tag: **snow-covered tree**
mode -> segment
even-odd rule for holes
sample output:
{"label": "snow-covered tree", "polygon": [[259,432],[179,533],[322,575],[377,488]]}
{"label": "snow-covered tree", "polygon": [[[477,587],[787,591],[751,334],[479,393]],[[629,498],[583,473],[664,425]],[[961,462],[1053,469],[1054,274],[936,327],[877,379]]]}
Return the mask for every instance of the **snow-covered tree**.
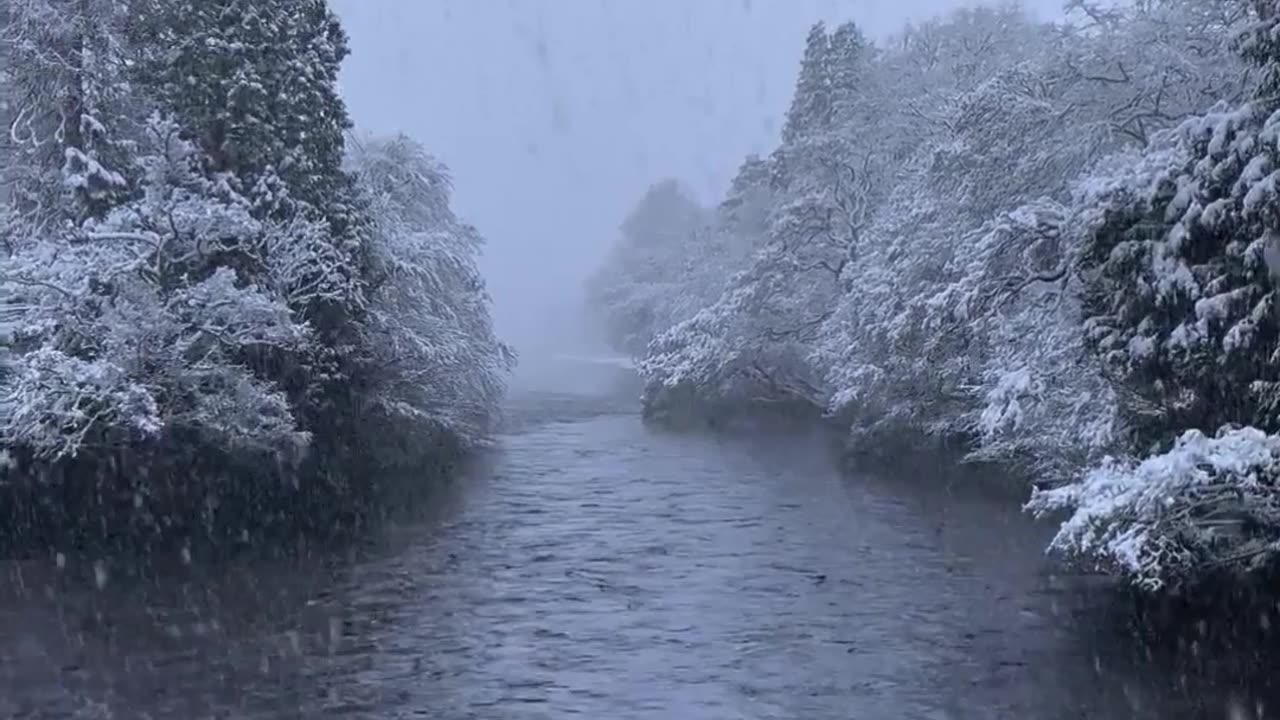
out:
{"label": "snow-covered tree", "polygon": [[[734,369],[747,352],[764,353],[771,340],[786,339],[789,369],[749,361],[750,366],[811,384],[816,372],[831,411],[856,425],[880,424],[971,436],[982,456],[1009,456],[1017,446],[1031,450],[1033,428],[1054,433],[1053,450],[1035,453],[1043,461],[1076,446],[1075,463],[1114,446],[1123,433],[1107,382],[1085,357],[1077,268],[1079,227],[1072,180],[1106,154],[1149,139],[1220,96],[1239,94],[1244,74],[1228,49],[1248,14],[1207,0],[1164,0],[1123,6],[1074,26],[1038,23],[1012,8],[967,10],[910,29],[887,48],[874,49],[847,23],[829,35],[820,24],[810,31],[782,146],[754,170],[767,211],[758,213],[756,255],[704,314],[664,335],[645,367],[655,379],[663,377],[662,366],[705,368],[705,377],[746,377]],[[874,178],[855,232],[820,220],[840,218],[841,176],[830,169],[860,161],[872,160],[860,176]],[[743,184],[735,182],[721,224],[736,223]],[[689,331],[690,357],[680,354],[680,329]],[[718,351],[726,362],[724,374],[709,371]],[[1066,373],[1072,381],[1046,384],[1046,377]],[[1083,399],[1102,399],[1095,413]]]}
{"label": "snow-covered tree", "polygon": [[[842,273],[857,249],[875,192],[873,164],[868,159],[856,166],[816,153],[802,162],[820,165],[825,172],[807,168],[796,177],[822,179],[808,184],[794,183],[784,191],[795,199],[773,211],[767,233],[745,267],[731,277],[718,299],[700,313],[659,336],[641,370],[650,382],[646,402],[661,405],[670,392],[704,394],[705,400],[728,409],[760,401],[806,404],[821,408],[823,400],[807,356],[842,289]],[[803,166],[793,161],[791,173]],[[689,376],[689,368],[697,368],[696,375]]]}
{"label": "snow-covered tree", "polygon": [[[1009,456],[1016,446],[1026,448],[1036,472],[1062,477],[1078,462],[1114,446],[1122,434],[1109,399],[1094,410],[1081,405],[1081,397],[1112,398],[1094,367],[1068,372],[1084,354],[1073,262],[1077,253],[1074,206],[1069,208],[1074,178],[1100,158],[1206,107],[1206,86],[1232,93],[1240,86],[1228,48],[1240,13],[1212,13],[1212,3],[1169,1],[1112,12],[1107,29],[1049,28],[987,13],[962,13],[929,29],[924,50],[952,37],[952,51],[925,62],[904,60],[924,52],[917,39],[886,55],[889,70],[909,77],[918,72],[925,98],[943,99],[928,109],[901,79],[908,115],[931,130],[902,168],[901,179],[872,224],[867,253],[846,271],[849,290],[822,333],[815,364],[827,369],[833,411],[860,431],[913,429],[965,437],[977,444],[976,457]],[[1080,419],[1081,437],[1063,423],[1038,428],[1055,440],[1036,444],[1033,423],[1014,422],[1018,417],[1051,419],[1069,416]],[[1081,69],[1084,59],[1128,73],[1112,82]],[[1138,41],[1158,53],[1155,64],[1123,54]],[[950,94],[924,80],[932,75],[965,79]],[[1175,76],[1197,88],[1160,89]],[[1072,380],[1040,385],[1047,372]],[[1029,338],[1054,338],[1054,353]],[[996,57],[1009,65],[974,63]],[[969,66],[942,71],[952,61]]]}
{"label": "snow-covered tree", "polygon": [[153,93],[165,112],[172,114],[206,156],[211,174],[230,173],[239,183],[239,191],[255,203],[255,213],[294,215],[303,208],[321,214],[341,236],[355,220],[350,176],[343,171],[344,136],[351,124],[336,85],[339,68],[348,51],[346,35],[324,0],[126,0],[133,19],[129,25],[134,41],[134,78]]}
{"label": "snow-covered tree", "polygon": [[[353,342],[342,330],[363,311],[364,219],[352,177],[344,170],[344,137],[351,124],[336,85],[340,64],[348,52],[345,34],[324,0],[183,0],[128,0],[132,46],[132,78],[154,96],[162,112],[172,115],[204,155],[208,176],[226,179],[252,203],[255,217],[279,220],[320,218],[328,224],[328,234],[311,233],[298,241],[316,243],[313,256],[336,258],[338,264],[313,269],[317,276],[337,271],[345,276],[344,295],[327,297],[305,310],[328,348],[338,348]],[[350,373],[350,368],[333,367],[326,351],[311,371],[315,376]]]}
{"label": "snow-covered tree", "polygon": [[1280,32],[1280,5],[1274,0],[1250,0],[1254,11],[1253,24],[1239,37],[1240,53],[1258,70],[1259,76],[1256,82],[1255,100],[1272,108],[1280,102]]}
{"label": "snow-covered tree", "polygon": [[372,343],[374,385],[371,400],[380,416],[403,436],[414,434],[445,434],[469,446],[485,439],[505,386],[505,375],[515,356],[495,337],[489,312],[489,299],[475,261],[483,242],[476,229],[458,220],[450,207],[451,184],[445,167],[426,153],[420,145],[404,135],[384,138],[370,138],[354,143],[350,164],[369,203],[373,225],[370,250],[373,275],[367,333]]}
{"label": "snow-covered tree", "polygon": [[[1064,194],[1069,179],[1103,151],[1107,135],[1096,124],[1074,116],[1069,105],[1041,86],[1037,68],[1024,64],[993,77],[951,101],[930,141],[896,172],[896,184],[877,208],[866,234],[865,251],[845,270],[846,292],[840,297],[816,348],[815,363],[824,368],[831,396],[830,411],[856,425],[860,435],[914,429],[942,435],[969,434],[975,425],[989,345],[990,318],[965,314],[966,305],[991,283],[1004,283],[1002,273],[1028,269],[1009,266],[1010,257],[1033,262],[1035,274],[1049,271],[1052,260],[1033,256],[1050,248],[1037,233],[1017,230],[1024,222],[1010,217],[1039,216]],[[1032,229],[1041,226],[1043,218],[1029,221]]]}
{"label": "snow-covered tree", "polygon": [[639,356],[656,335],[680,320],[679,300],[695,292],[685,285],[688,273],[706,253],[701,246],[709,241],[707,211],[695,201],[677,180],[665,180],[650,187],[620,227],[620,237],[611,249],[605,263],[588,282],[588,301],[594,313],[600,317],[613,345],[624,352]]}
{"label": "snow-covered tree", "polygon": [[1227,421],[1277,427],[1280,392],[1272,354],[1280,337],[1276,322],[1273,280],[1276,192],[1273,172],[1277,159],[1275,122],[1260,105],[1249,104],[1233,110],[1224,109],[1189,121],[1163,139],[1142,162],[1157,169],[1142,185],[1119,188],[1099,200],[1098,220],[1086,237],[1083,261],[1088,277],[1086,313],[1090,339],[1107,363],[1108,370],[1134,394],[1127,411],[1148,440],[1161,441],[1188,427],[1211,433]]}
{"label": "snow-covered tree", "polygon": [[101,216],[127,189],[126,173],[130,124],[138,119],[135,99],[125,81],[120,42],[124,16],[117,0],[13,0],[0,9],[0,59],[5,69],[0,74],[0,115],[3,119],[7,142],[0,145],[5,168],[0,173],[6,187],[11,209],[38,223],[78,222],[88,216]]}
{"label": "snow-covered tree", "polygon": [[1115,391],[1086,347],[1080,298],[1080,281],[1074,270],[1077,227],[1070,206],[1043,199],[1021,207],[987,225],[973,236],[972,252],[966,254],[969,267],[942,297],[959,311],[955,319],[982,340],[980,375],[975,393],[980,404],[965,421],[976,435],[972,458],[1017,464],[1039,483],[1055,483],[1074,476],[1076,471],[1123,447],[1127,431],[1120,415]]}
{"label": "snow-covered tree", "polygon": [[416,144],[402,138],[374,142],[345,165],[347,114],[335,86],[346,38],[324,1],[13,0],[0,6],[0,105],[9,141],[1,145],[0,242],[0,442],[10,479],[50,481],[30,486],[75,493],[116,483],[145,495],[149,486],[194,490],[177,503],[269,479],[341,490],[363,485],[361,461],[394,443],[440,454],[481,442],[496,408],[512,353],[494,337],[484,286],[474,264],[480,237],[450,212],[447,175]]}
{"label": "snow-covered tree", "polygon": [[[808,356],[844,287],[843,272],[860,248],[861,234],[883,189],[884,166],[876,141],[884,119],[871,70],[871,48],[853,24],[844,24],[831,35],[818,23],[810,33],[782,144],[769,158],[746,163],[718,212],[716,234],[735,246],[754,250],[747,261],[734,269],[717,298],[706,309],[660,336],[642,367],[649,386],[645,401],[653,406],[687,402],[680,396],[690,393],[720,407],[779,402],[819,408],[825,404]],[[709,382],[691,381],[687,368],[695,368]]]}
{"label": "snow-covered tree", "polygon": [[782,133],[785,142],[800,136],[829,129],[834,117],[834,100],[832,94],[831,38],[823,22],[818,22],[811,27],[808,34],[795,91],[790,108],[787,113]]}
{"label": "snow-covered tree", "polygon": [[741,164],[731,183],[726,195],[717,208],[717,216],[714,221],[718,228],[742,240],[743,247],[754,250],[759,240],[767,234],[769,214],[776,191],[776,174],[771,162],[756,155],[751,155]]}
{"label": "snow-covered tree", "polygon": [[[1086,339],[1118,394],[1123,418],[1137,433],[1135,452],[1146,459],[1111,459],[1072,483],[1034,495],[1029,507],[1039,512],[1071,510],[1054,547],[1116,569],[1150,591],[1200,581],[1223,572],[1246,572],[1274,566],[1280,528],[1276,512],[1275,430],[1280,429],[1280,381],[1275,370],[1280,325],[1276,313],[1276,168],[1280,127],[1265,79],[1270,60],[1256,28],[1245,38],[1244,53],[1264,71],[1253,100],[1234,107],[1224,104],[1155,136],[1146,148],[1111,158],[1091,179],[1078,211],[1084,224],[1077,271],[1083,280]],[[1266,6],[1258,6],[1263,27],[1270,16]]]}
{"label": "snow-covered tree", "polygon": [[[1067,26],[1051,57],[1051,80],[1080,112],[1099,120],[1124,139],[1144,146],[1154,134],[1203,111],[1217,101],[1239,102],[1248,90],[1252,73],[1232,46],[1251,21],[1248,3],[1241,0],[1151,0],[1116,4],[1104,15],[1092,10],[1083,23]],[[1077,13],[1091,5],[1077,3]]]}
{"label": "snow-covered tree", "polygon": [[[203,155],[203,170],[211,180],[225,182],[250,202],[254,218],[305,229],[291,241],[303,248],[298,257],[312,265],[294,268],[307,285],[323,285],[325,291],[308,293],[292,309],[310,324],[316,337],[308,352],[283,363],[267,355],[255,361],[261,369],[283,382],[307,429],[320,434],[326,452],[345,454],[374,371],[359,330],[368,310],[368,216],[353,178],[344,168],[345,135],[351,124],[336,84],[341,62],[348,52],[345,34],[325,0],[128,0],[131,80],[150,95],[162,113],[170,114]],[[215,265],[252,266],[251,259],[233,257],[230,249],[215,260]]]}
{"label": "snow-covered tree", "polygon": [[252,353],[266,350],[295,353],[308,343],[309,328],[295,320],[286,302],[296,280],[284,272],[269,272],[254,281],[225,266],[197,276],[188,269],[230,244],[278,269],[289,268],[293,245],[273,242],[285,229],[264,226],[250,215],[248,200],[202,177],[199,153],[179,136],[174,124],[154,119],[148,126],[136,162],[140,195],[98,219],[72,231],[8,238],[15,250],[0,267],[0,289],[5,299],[10,364],[5,371],[1,437],[6,445],[27,450],[37,459],[57,459],[102,451],[113,444],[145,443],[184,433],[222,451],[251,450],[291,457],[308,436],[299,430],[287,400],[276,384],[254,372],[244,361]]}
{"label": "snow-covered tree", "polygon": [[827,66],[831,108],[831,123],[838,127],[850,127],[855,123],[867,121],[866,112],[880,109],[869,106],[874,104],[867,102],[868,83],[872,80],[871,68],[874,57],[874,48],[854,22],[846,22],[839,25],[829,38]]}

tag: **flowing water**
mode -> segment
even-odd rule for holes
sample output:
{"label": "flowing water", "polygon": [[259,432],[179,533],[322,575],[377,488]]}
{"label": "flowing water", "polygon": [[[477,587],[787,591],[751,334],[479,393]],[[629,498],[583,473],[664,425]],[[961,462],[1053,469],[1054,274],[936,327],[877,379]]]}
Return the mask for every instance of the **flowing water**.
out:
{"label": "flowing water", "polygon": [[151,558],[144,573],[118,557],[9,562],[0,577],[0,718],[288,718],[589,719],[1064,718],[1252,717],[1257,679],[1190,676],[1167,656],[1150,656],[1127,634],[1122,602],[1078,578],[1060,577],[1042,551],[1050,530],[1023,518],[1014,504],[984,496],[938,469],[863,476],[838,473],[821,438],[779,431],[740,439],[667,433],[643,426],[635,410],[633,389],[586,384],[584,368],[560,377],[561,390],[515,392],[507,428],[463,476],[418,504],[406,503],[393,523],[341,548],[248,555],[234,562]]}

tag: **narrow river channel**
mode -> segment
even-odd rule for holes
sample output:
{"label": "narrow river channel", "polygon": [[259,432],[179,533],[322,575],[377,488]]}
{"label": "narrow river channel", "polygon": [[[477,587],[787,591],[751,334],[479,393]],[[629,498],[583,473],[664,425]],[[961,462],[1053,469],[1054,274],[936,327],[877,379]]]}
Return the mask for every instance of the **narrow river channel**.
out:
{"label": "narrow river channel", "polygon": [[1050,530],[1023,517],[1014,506],[918,470],[909,477],[841,475],[818,439],[781,433],[741,439],[667,433],[641,424],[630,387],[616,390],[514,391],[510,421],[491,449],[452,483],[359,543],[280,559],[249,558],[216,564],[175,560],[159,572],[128,572],[123,559],[8,562],[0,577],[0,718],[409,718],[510,720],[659,718],[677,720],[877,718],[1251,718],[1257,706],[1246,679],[1189,677],[1167,658],[1149,655],[1126,635],[1121,603],[1079,579],[1059,577],[1042,551]]}

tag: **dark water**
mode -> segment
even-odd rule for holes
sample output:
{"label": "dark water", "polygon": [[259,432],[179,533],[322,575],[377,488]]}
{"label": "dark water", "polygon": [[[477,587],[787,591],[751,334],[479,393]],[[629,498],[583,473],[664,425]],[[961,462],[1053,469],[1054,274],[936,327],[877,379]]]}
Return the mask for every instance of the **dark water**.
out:
{"label": "dark water", "polygon": [[1149,654],[1127,635],[1121,603],[1079,579],[1059,578],[1041,550],[1048,535],[1012,508],[920,470],[911,477],[841,477],[818,439],[780,433],[738,440],[668,434],[642,427],[628,389],[620,395],[591,391],[517,394],[501,441],[462,478],[361,543],[340,548],[215,564],[153,557],[145,572],[122,558],[10,563],[0,569],[0,718],[427,718],[451,719],[620,718],[1232,718],[1255,716],[1251,679],[1188,674],[1173,657]]}

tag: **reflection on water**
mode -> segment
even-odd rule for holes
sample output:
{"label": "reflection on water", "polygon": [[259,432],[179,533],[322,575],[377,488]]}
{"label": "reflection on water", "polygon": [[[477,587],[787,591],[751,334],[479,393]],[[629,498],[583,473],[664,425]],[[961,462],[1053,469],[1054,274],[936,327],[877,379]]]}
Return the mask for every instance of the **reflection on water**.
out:
{"label": "reflection on water", "polygon": [[1232,702],[1253,714],[1257,681],[1184,675],[1169,657],[1147,654],[1127,633],[1123,603],[1077,579],[1059,578],[1041,551],[1047,534],[1016,511],[955,487],[943,493],[936,478],[842,477],[834,472],[819,439],[777,436],[738,441],[658,432],[641,426],[627,393],[620,398],[558,393],[517,396],[502,442],[461,479],[357,545],[212,564],[186,558],[180,548],[141,567],[118,558],[8,563],[0,580],[0,716],[40,718],[366,717],[495,718],[1130,718],[1225,717]]}

